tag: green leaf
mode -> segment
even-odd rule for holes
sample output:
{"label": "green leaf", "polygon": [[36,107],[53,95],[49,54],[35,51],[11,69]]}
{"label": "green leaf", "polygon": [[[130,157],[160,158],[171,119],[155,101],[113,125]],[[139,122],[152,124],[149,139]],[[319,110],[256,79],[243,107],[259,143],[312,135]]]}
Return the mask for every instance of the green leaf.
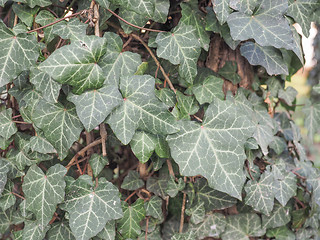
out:
{"label": "green leaf", "polygon": [[102,230],[102,231],[97,234],[97,238],[98,237],[102,239],[109,240],[114,240],[115,238],[116,233],[115,226],[115,221],[113,220],[109,221],[108,221],[105,226]]}
{"label": "green leaf", "polygon": [[171,33],[159,33],[156,39],[157,49],[157,56],[165,59],[170,61],[174,65],[180,64],[179,69],[179,75],[187,81],[187,82],[192,83],[194,78],[197,74],[197,61],[200,54],[200,44],[196,36],[196,29],[192,26],[181,23],[173,29]]}
{"label": "green leaf", "polygon": [[31,27],[31,26],[33,23],[34,18],[39,9],[39,7],[31,8],[25,5],[15,3],[15,4],[12,5],[12,8],[14,12],[19,18],[26,26]]}
{"label": "green leaf", "polygon": [[168,182],[166,190],[165,190],[168,195],[172,198],[176,197],[176,196],[180,190],[181,192],[185,187],[185,183],[182,178],[179,178],[178,183],[175,182],[175,178],[171,177],[170,176],[170,180]]}
{"label": "green leaf", "polygon": [[48,224],[52,217],[56,209],[57,204],[62,202],[64,198],[65,192],[64,190],[65,186],[65,182],[63,178],[67,171],[62,165],[56,164],[48,169],[47,173],[45,175],[40,168],[35,165],[31,166],[28,171],[24,179],[22,187],[25,194],[27,209],[31,211],[35,214],[38,221],[41,226],[44,227]]}
{"label": "green leaf", "polygon": [[290,222],[291,218],[290,211],[288,207],[284,207],[282,206],[278,203],[276,203],[273,210],[270,215],[271,216],[262,215],[262,224],[263,228],[267,229],[270,228],[274,228],[278,227],[283,226]]}
{"label": "green leaf", "polygon": [[164,177],[160,178],[151,177],[147,179],[146,187],[148,191],[152,192],[156,195],[160,196],[160,197],[164,198],[167,196],[166,191],[168,184],[168,179],[162,178]]}
{"label": "green leaf", "polygon": [[43,72],[39,71],[39,69],[37,68],[32,68],[30,72],[30,81],[34,86],[37,91],[39,91],[45,100],[56,103],[57,102],[61,87],[61,84],[60,84],[52,79],[49,75]]}
{"label": "green leaf", "polygon": [[197,224],[191,224],[190,229],[192,231],[196,234],[197,239],[203,239],[207,237],[219,238],[221,234],[225,231],[226,223],[226,218],[223,214],[219,213],[211,213],[207,215],[206,215],[203,222],[200,223],[196,225]]}
{"label": "green leaf", "polygon": [[125,202],[122,202],[123,213],[123,217],[119,220],[118,219],[117,226],[118,230],[121,234],[122,237],[126,239],[135,239],[141,232],[140,222],[145,216],[144,202],[143,199],[138,199],[135,203],[130,206]]}
{"label": "green leaf", "polygon": [[260,65],[264,67],[269,75],[273,75],[284,74],[288,75],[289,74],[287,65],[283,59],[282,55],[279,49],[272,47],[261,46],[256,43],[250,42],[246,42],[240,47],[241,55],[242,55],[248,60],[251,65]]}
{"label": "green leaf", "polygon": [[80,95],[75,95],[70,92],[67,99],[75,104],[78,117],[88,132],[89,132],[102,123],[115,107],[117,107],[122,101],[122,97],[117,87],[115,86],[105,86],[99,89],[84,92]]}
{"label": "green leaf", "polygon": [[[50,12],[46,10],[41,10],[37,15],[34,21],[42,26],[44,26],[53,22],[56,20],[54,15]],[[44,38],[46,42],[47,43],[51,42],[55,37],[55,35],[53,32],[53,26],[49,26],[43,29],[44,34]]]}
{"label": "green leaf", "polygon": [[13,182],[9,180],[6,184],[3,192],[2,193],[0,200],[0,209],[1,207],[2,211],[6,211],[9,208],[15,204],[16,200],[16,198],[12,192],[13,190],[14,192],[14,186]]}
{"label": "green leaf", "polygon": [[84,175],[79,178],[71,185],[65,200],[65,209],[69,212],[70,224],[71,229],[76,239],[89,239],[99,233],[105,226],[108,221],[122,217],[122,212],[120,204],[119,194],[118,190],[114,185],[102,178],[99,178],[97,188],[88,175]]}
{"label": "green leaf", "polygon": [[268,146],[273,140],[273,129],[268,126],[260,123],[256,125],[256,127],[255,131],[253,134],[254,140],[255,138],[261,149],[264,155],[267,155],[269,151],[268,150]]}
{"label": "green leaf", "polygon": [[320,103],[315,103],[313,104],[309,101],[307,101],[302,111],[303,111],[306,117],[305,118],[304,125],[308,130],[308,135],[309,139],[313,140],[313,137],[315,133],[319,130],[320,126],[320,120],[319,122],[320,116]]}
{"label": "green leaf", "polygon": [[108,9],[110,4],[111,3],[107,0],[97,0],[97,1],[99,4],[101,6]]}
{"label": "green leaf", "polygon": [[175,93],[170,89],[166,88],[162,88],[158,90],[157,89],[155,93],[158,99],[160,100],[169,107],[174,107],[177,101],[176,98]]}
{"label": "green leaf", "polygon": [[241,199],[241,191],[245,180],[245,176],[242,170],[243,164],[246,157],[244,153],[243,146],[247,138],[252,135],[254,128],[252,123],[243,112],[238,111],[238,108],[230,100],[222,101],[216,98],[206,111],[202,125],[193,122],[185,121],[180,124],[181,128],[179,132],[173,135],[167,137],[173,159],[178,163],[181,173],[186,176],[194,176],[200,174],[207,178],[210,186],[218,190],[226,193],[234,197]]}
{"label": "green leaf", "polygon": [[54,25],[53,26],[53,33],[60,36],[61,38],[66,39],[77,40],[81,40],[84,35],[86,35],[87,24],[82,23],[78,18],[73,18],[68,21],[62,21]]}
{"label": "green leaf", "polygon": [[309,174],[312,176],[308,176],[307,181],[307,183],[311,185],[312,187],[312,197],[316,203],[320,206],[320,200],[319,202],[320,196],[320,178],[319,171],[315,170],[317,169],[312,169],[312,174]]}
{"label": "green leaf", "polygon": [[261,221],[260,217],[256,214],[246,213],[248,214],[229,215],[227,218],[226,230],[225,231],[222,235],[222,239],[225,240],[235,240],[233,239],[242,240],[249,240],[249,236],[252,237],[257,237],[262,236],[264,235],[266,231],[261,225]]}
{"label": "green leaf", "polygon": [[182,15],[182,19],[181,17],[180,22],[182,22],[186,25],[191,25],[195,27],[196,29],[196,35],[199,40],[201,47],[208,52],[210,40],[210,36],[208,32],[206,32],[205,27],[205,23],[204,18],[205,20],[205,14],[198,9],[198,2],[194,1],[194,2],[183,3],[180,5],[182,9],[181,13]]}
{"label": "green leaf", "polygon": [[233,10],[229,8],[229,4],[230,0],[213,0],[213,10],[215,11],[218,21],[219,19],[220,25],[224,24],[227,20],[229,16],[232,11]]}
{"label": "green leaf", "polygon": [[205,215],[205,211],[204,202],[196,202],[198,203],[194,206],[190,208],[187,208],[185,212],[188,216],[192,216],[190,218],[191,223],[196,224],[198,224],[204,220]]}
{"label": "green leaf", "polygon": [[286,226],[282,226],[282,227],[272,229],[268,229],[267,232],[267,237],[275,237],[276,240],[296,240],[296,237],[294,233]]}
{"label": "green leaf", "polygon": [[155,22],[165,23],[167,21],[167,17],[169,12],[170,5],[170,1],[166,0],[156,0],[155,3],[154,12],[152,18]]}
{"label": "green leaf", "polygon": [[25,223],[23,231],[23,238],[21,239],[28,240],[43,240],[45,237],[47,231],[49,230],[50,226],[43,226],[36,221],[32,221],[26,220]]}
{"label": "green leaf", "polygon": [[180,111],[180,116],[178,116],[182,119],[187,118],[185,119],[190,119],[190,115],[192,115],[198,112],[199,108],[199,106],[194,96],[187,96],[178,91],[176,92],[177,102],[177,107],[178,107]]}
{"label": "green leaf", "polygon": [[12,209],[8,209],[7,211],[0,211],[0,233],[5,233],[7,231],[11,224],[13,224],[12,219]]}
{"label": "green leaf", "polygon": [[6,26],[1,20],[0,23],[0,44],[2,48],[0,52],[0,88],[14,79],[24,70],[35,64],[39,55],[39,46],[34,35],[18,34],[17,36],[9,29]]}
{"label": "green leaf", "polygon": [[144,207],[146,212],[146,216],[151,216],[154,218],[158,219],[162,219],[163,218],[162,207],[162,199],[157,196],[152,196],[149,201],[148,201],[144,203]]}
{"label": "green leaf", "polygon": [[38,135],[39,136],[34,136],[30,138],[30,147],[31,151],[34,151],[45,154],[50,153],[55,153],[57,152],[54,148],[51,143],[50,143],[44,138]]}
{"label": "green leaf", "polygon": [[189,231],[185,233],[176,233],[172,236],[171,240],[193,240],[195,239],[195,235],[193,231]]}
{"label": "green leaf", "polygon": [[93,173],[93,174],[96,178],[102,170],[105,166],[105,165],[109,164],[107,157],[104,157],[101,155],[95,153],[93,154],[92,154],[89,160],[89,163],[92,169]]}
{"label": "green leaf", "polygon": [[287,148],[287,144],[283,138],[277,136],[273,136],[273,140],[269,145],[270,148],[274,150],[277,155],[279,155]]}
{"label": "green leaf", "polygon": [[287,15],[295,19],[296,22],[301,26],[302,30],[303,33],[305,37],[309,37],[309,31],[311,27],[311,24],[312,18],[310,17],[316,9],[320,7],[320,3],[316,0],[289,0],[289,5]]}
{"label": "green leaf", "polygon": [[54,147],[57,151],[60,159],[64,159],[67,154],[69,149],[73,143],[73,142],[77,140],[83,128],[81,123],[76,114],[73,106],[68,106],[64,107],[63,105],[59,103],[55,104],[41,100],[38,105],[32,117],[32,119],[37,127],[38,127],[43,131],[46,138]]}
{"label": "green leaf", "polygon": [[292,103],[295,99],[298,93],[296,89],[290,86],[288,87],[284,90],[285,89],[280,89],[278,95],[279,98],[283,100],[290,106],[292,106]]}
{"label": "green leaf", "polygon": [[113,111],[107,119],[107,121],[113,131],[119,140],[124,144],[128,144],[131,140],[137,128],[156,134],[170,134],[178,131],[177,123],[173,115],[168,111],[166,106],[155,97],[154,88],[155,81],[154,78],[148,75],[136,75],[131,77],[122,77],[120,80],[120,88],[123,98],[124,98],[122,104]]}
{"label": "green leaf", "polygon": [[34,8],[36,6],[44,7],[52,4],[53,3],[49,0],[25,0],[28,6],[29,4],[29,7]]}
{"label": "green leaf", "polygon": [[167,142],[166,141],[164,136],[160,135],[156,135],[155,144],[155,151],[157,155],[161,158],[170,158],[170,150]]}
{"label": "green leaf", "polygon": [[17,132],[17,128],[15,124],[12,120],[12,109],[10,108],[8,109],[6,109],[0,112],[0,136],[4,138],[4,139],[8,139],[14,134]]}
{"label": "green leaf", "polygon": [[63,240],[61,239],[75,240],[75,238],[69,227],[67,222],[62,221],[62,222],[53,223],[51,229],[47,232],[48,240]]}
{"label": "green leaf", "polygon": [[275,195],[274,190],[274,181],[273,174],[268,171],[265,171],[261,176],[259,182],[255,181],[256,180],[251,180],[246,184],[245,189],[247,195],[245,199],[245,203],[250,206],[252,206],[255,210],[265,214],[265,215],[269,216],[273,208],[274,204],[274,199]]}
{"label": "green leaf", "polygon": [[140,179],[140,176],[138,172],[136,171],[131,170],[128,174],[124,179],[122,184],[121,187],[123,189],[134,191],[134,190],[138,189],[144,185],[144,183],[142,179]]}
{"label": "green leaf", "polygon": [[130,145],[131,149],[140,162],[145,163],[148,161],[154,151],[156,143],[156,138],[154,135],[147,133],[143,131],[137,131],[134,135],[130,143]]}
{"label": "green leaf", "polygon": [[293,39],[291,30],[287,20],[284,17],[284,13],[287,11],[288,5],[287,1],[283,0],[275,0],[271,2],[268,0],[262,0],[253,15],[246,14],[239,12],[235,12],[231,14],[228,18],[228,24],[230,28],[231,35],[234,40],[239,40],[244,41],[253,38],[256,42],[258,44],[262,46],[273,46],[276,48],[284,48],[289,50],[292,49],[293,43]]}
{"label": "green leaf", "polygon": [[1,158],[0,159],[0,198],[2,195],[2,193],[5,187],[7,180],[7,173],[9,172],[9,168],[8,166],[9,164]]}
{"label": "green leaf", "polygon": [[68,84],[73,86],[73,93],[80,94],[86,90],[100,88],[105,80],[102,69],[99,64],[99,61],[106,51],[105,45],[107,39],[94,36],[86,36],[80,41],[76,41],[68,45],[62,47],[56,50],[43,62],[39,65],[39,69],[45,72],[58,82],[64,84]]}
{"label": "green leaf", "polygon": [[230,0],[230,7],[240,12],[247,14],[253,14],[253,12],[258,3],[258,1],[256,0]]}
{"label": "green leaf", "polygon": [[[141,27],[145,26],[148,20],[142,15],[131,10],[121,8],[119,14],[120,18],[121,17],[132,24]],[[121,28],[123,29],[126,34],[130,34],[132,32],[136,30],[136,28],[129,25],[122,21],[120,21]]]}
{"label": "green leaf", "polygon": [[107,44],[106,45],[106,53],[100,60],[99,64],[104,72],[105,80],[105,84],[118,86],[120,77],[127,76],[132,76],[137,70],[141,63],[141,55],[127,51],[126,52],[122,52],[123,43],[120,37],[116,33],[108,32],[104,34],[103,40],[104,38]]}
{"label": "green leaf", "polygon": [[219,70],[218,72],[221,76],[230,81],[234,84],[236,84],[240,83],[241,79],[239,75],[237,74],[237,70],[238,68],[236,63],[231,61],[227,61],[224,66],[220,69]]}

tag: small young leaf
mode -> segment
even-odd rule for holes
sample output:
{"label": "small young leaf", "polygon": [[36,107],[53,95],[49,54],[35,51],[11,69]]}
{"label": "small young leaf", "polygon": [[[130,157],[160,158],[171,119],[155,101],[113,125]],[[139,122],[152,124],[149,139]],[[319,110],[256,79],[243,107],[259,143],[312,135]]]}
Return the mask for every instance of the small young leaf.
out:
{"label": "small young leaf", "polygon": [[4,139],[8,139],[14,134],[17,132],[17,128],[15,124],[12,120],[12,109],[10,108],[0,112],[0,136],[4,138]]}
{"label": "small young leaf", "polygon": [[133,137],[130,143],[131,148],[136,157],[138,158],[140,162],[144,163],[148,161],[152,154],[155,148],[156,142],[156,138],[154,135],[147,133],[143,131],[137,131]]}
{"label": "small young leaf", "polygon": [[105,165],[109,164],[107,157],[104,157],[101,155],[95,153],[90,157],[89,162],[89,163],[92,169],[94,176],[97,177],[102,170],[105,166]]}
{"label": "small young leaf", "polygon": [[144,183],[142,179],[140,179],[139,173],[136,171],[129,171],[128,175],[125,177],[121,186],[122,189],[130,190],[133,191],[143,186],[144,184]]}
{"label": "small young leaf", "polygon": [[144,207],[146,212],[146,216],[151,216],[154,218],[158,219],[162,219],[163,218],[162,209],[162,199],[157,196],[152,196],[149,201],[148,201],[144,203]]}

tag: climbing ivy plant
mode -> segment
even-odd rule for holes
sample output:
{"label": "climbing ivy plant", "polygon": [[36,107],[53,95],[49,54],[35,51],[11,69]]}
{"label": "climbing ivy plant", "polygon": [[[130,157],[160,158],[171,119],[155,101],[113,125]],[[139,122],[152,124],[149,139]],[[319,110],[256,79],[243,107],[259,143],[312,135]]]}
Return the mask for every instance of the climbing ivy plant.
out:
{"label": "climbing ivy plant", "polygon": [[[320,171],[313,164],[302,143],[302,133],[292,117],[296,110],[297,89],[285,85],[304,64],[301,37],[294,27],[299,24],[303,35],[309,37],[311,22],[320,22],[320,2],[316,0],[130,0],[0,0],[0,239],[48,240],[59,239],[95,240],[104,239],[220,239],[224,240],[275,239],[320,239]],[[314,73],[312,95],[303,109],[310,143],[320,127],[319,80]]]}

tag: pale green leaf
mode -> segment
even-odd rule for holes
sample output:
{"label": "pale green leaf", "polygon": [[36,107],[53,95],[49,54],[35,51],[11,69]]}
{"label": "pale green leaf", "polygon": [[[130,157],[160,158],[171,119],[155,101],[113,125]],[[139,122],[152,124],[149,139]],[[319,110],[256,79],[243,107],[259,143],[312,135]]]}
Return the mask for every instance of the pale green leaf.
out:
{"label": "pale green leaf", "polygon": [[275,203],[274,208],[270,215],[271,216],[262,215],[262,224],[263,228],[267,229],[270,228],[274,228],[286,225],[291,219],[290,210],[288,207],[284,207],[279,204],[280,203]]}
{"label": "pale green leaf", "polygon": [[108,9],[110,4],[111,3],[107,0],[97,0],[97,1],[99,4],[101,6]]}
{"label": "pale green leaf", "polygon": [[139,172],[131,170],[133,171],[129,171],[128,175],[125,177],[123,182],[121,186],[122,189],[130,190],[133,191],[140,188],[144,185],[144,183],[142,179],[140,179],[140,177]]}
{"label": "pale green leaf", "polygon": [[199,106],[194,96],[187,96],[178,91],[176,92],[177,104],[177,108],[181,111],[179,111],[180,113],[179,118],[182,119],[190,119],[190,115],[192,115],[198,112],[199,108]]}
{"label": "pale green leaf", "polygon": [[22,187],[25,194],[27,209],[31,211],[35,214],[39,224],[43,227],[47,225],[51,219],[56,209],[57,204],[63,201],[65,193],[64,189],[65,187],[65,182],[63,178],[67,171],[62,165],[56,164],[48,169],[45,175],[40,168],[35,165],[31,166],[28,171],[24,179]]}
{"label": "pale green leaf", "polygon": [[190,215],[190,220],[192,224],[198,224],[203,221],[204,221],[205,213],[205,211],[204,202],[196,202],[198,203],[194,206],[185,210],[185,212],[189,217]]}
{"label": "pale green leaf", "polygon": [[169,12],[170,5],[170,1],[166,0],[155,0],[155,4],[154,11],[152,18],[153,20],[157,22],[164,23],[167,21],[167,17]]}
{"label": "pale green leaf", "polygon": [[287,144],[283,138],[276,136],[275,137],[274,135],[273,140],[269,145],[270,148],[274,150],[277,155],[279,155],[287,148]]}
{"label": "pale green leaf", "polygon": [[240,47],[241,55],[242,55],[248,60],[251,65],[260,65],[264,67],[269,75],[273,75],[284,74],[288,75],[288,69],[287,65],[284,61],[281,52],[277,49],[273,47],[268,47],[264,46],[264,47],[261,46],[256,43],[250,42],[246,42]]}
{"label": "pale green leaf", "polygon": [[257,124],[256,127],[255,131],[253,134],[254,140],[255,138],[260,147],[264,155],[267,155],[269,151],[268,150],[268,146],[273,140],[273,130],[269,126],[262,124]]}
{"label": "pale green leaf", "polygon": [[278,95],[279,98],[283,100],[290,106],[292,106],[292,102],[294,101],[298,93],[296,89],[290,86],[288,87],[284,90],[285,89],[280,89]]}
{"label": "pale green leaf", "polygon": [[254,208],[254,210],[258,211],[265,214],[269,216],[273,208],[274,204],[274,196],[275,198],[274,187],[275,182],[274,179],[273,174],[268,171],[265,171],[261,176],[259,181],[251,180],[246,184],[245,189],[245,190],[247,194],[245,199],[245,203],[250,206]]}
{"label": "pale green leaf", "polygon": [[97,187],[95,187],[96,184],[92,182],[88,175],[82,175],[69,187],[65,202],[65,209],[69,212],[70,226],[73,233],[76,239],[89,239],[99,233],[105,226],[108,221],[122,217],[122,213],[118,191],[116,187],[109,182],[107,182],[104,178],[100,178],[97,184]]}
{"label": "pale green leaf", "polygon": [[16,198],[12,192],[13,190],[14,192],[14,184],[13,182],[9,180],[6,184],[1,196],[0,201],[0,209],[1,207],[2,211],[6,211],[9,208],[15,204],[16,200]]}
{"label": "pale green leaf", "polygon": [[131,149],[140,162],[144,163],[148,161],[152,154],[155,148],[156,142],[156,138],[154,135],[147,133],[143,131],[137,131],[134,135],[130,143],[130,145]]}
{"label": "pale green leaf", "polygon": [[213,0],[213,10],[214,10],[219,21],[221,25],[223,24],[227,21],[228,17],[232,11],[232,9],[230,9],[229,4],[230,0]]}
{"label": "pale green leaf", "polygon": [[166,191],[168,184],[168,179],[162,178],[164,177],[160,178],[151,177],[147,179],[146,187],[148,191],[152,192],[156,195],[160,196],[160,197],[164,198],[167,196]]}
{"label": "pale green leaf", "polygon": [[157,155],[161,158],[170,158],[170,150],[167,142],[166,141],[164,136],[160,135],[156,135],[155,142],[155,151]]}
{"label": "pale green leaf", "polygon": [[61,221],[63,222],[54,223],[50,226],[52,226],[50,230],[48,231],[47,236],[48,236],[48,240],[63,240],[61,239],[70,240],[75,240],[75,238],[69,227],[67,222]]}
{"label": "pale green leaf", "polygon": [[249,240],[249,237],[257,237],[262,236],[264,235],[266,231],[261,225],[261,221],[260,217],[256,214],[252,213],[246,213],[248,214],[229,215],[227,218],[226,230],[225,231],[222,235],[222,240],[235,240],[233,239],[242,240]]}
{"label": "pale green leaf", "polygon": [[93,173],[93,174],[96,178],[102,170],[105,166],[105,165],[109,164],[107,157],[104,157],[101,155],[95,153],[93,154],[92,154],[89,160],[89,163],[92,169]]}
{"label": "pale green leaf", "polygon": [[241,191],[245,180],[245,176],[242,169],[245,158],[244,150],[243,146],[247,138],[251,136],[255,127],[249,118],[244,113],[239,111],[235,104],[228,100],[222,101],[218,99],[214,99],[213,103],[208,106],[202,125],[194,122],[185,121],[180,123],[181,128],[179,132],[173,135],[169,135],[167,138],[173,158],[179,165],[181,173],[186,176],[194,176],[200,174],[207,178],[210,186],[218,190],[226,193],[234,197],[241,199]]}
{"label": "pale green leaf", "polygon": [[304,126],[308,129],[308,135],[309,139],[313,140],[313,137],[315,133],[319,130],[320,126],[320,120],[319,122],[320,116],[320,103],[315,103],[313,104],[309,101],[308,100],[305,106],[302,111],[304,112],[305,116]]}
{"label": "pale green leaf", "polygon": [[237,63],[231,61],[227,61],[224,66],[220,69],[219,70],[218,72],[221,76],[230,81],[234,84],[236,84],[240,83],[241,79],[237,72],[238,66],[237,68]]}
{"label": "pale green leaf", "polygon": [[60,36],[61,38],[66,39],[77,40],[81,40],[84,35],[86,35],[86,32],[87,24],[82,23],[78,18],[73,18],[68,21],[62,21],[58,23],[53,26],[53,33]]}
{"label": "pale green leaf", "polygon": [[146,212],[146,216],[151,216],[154,218],[158,219],[162,219],[163,218],[162,209],[162,199],[157,196],[152,196],[149,201],[147,201],[144,203],[144,207]]}
{"label": "pale green leaf", "polygon": [[8,209],[7,211],[0,211],[0,233],[5,233],[7,231],[11,224],[13,224],[12,219],[12,209]]}
{"label": "pale green leaf", "polygon": [[247,14],[252,14],[258,2],[257,0],[230,0],[230,7],[240,12]]}
{"label": "pale green leaf", "polygon": [[240,40],[242,41],[254,38],[253,39],[257,42],[256,43],[262,46],[273,46],[276,48],[284,48],[289,50],[293,48],[293,41],[292,32],[289,25],[288,21],[285,19],[284,14],[288,8],[288,2],[285,0],[275,0],[271,1],[267,0],[262,0],[253,15],[250,15],[239,12],[235,12],[231,14],[228,18],[228,24],[230,28],[231,35],[234,40]]}
{"label": "pale green leaf", "polygon": [[34,151],[45,154],[48,153],[55,153],[57,152],[54,148],[50,142],[49,142],[44,138],[38,135],[39,136],[35,136],[31,137],[30,142],[30,147],[31,151]]}
{"label": "pale green leaf", "polygon": [[14,79],[24,70],[35,64],[39,55],[39,46],[34,35],[19,34],[16,36],[12,31],[8,29],[2,21],[0,21],[0,44],[1,48],[0,55],[0,88]]}
{"label": "pale green leaf", "polygon": [[86,36],[80,41],[76,41],[68,45],[62,47],[56,50],[43,62],[39,65],[39,69],[47,73],[54,79],[60,83],[73,86],[73,93],[80,94],[86,90],[100,88],[105,80],[101,66],[99,65],[99,61],[106,51],[106,39],[93,36]]}
{"label": "pale green leaf", "polygon": [[6,139],[8,139],[14,134],[17,132],[17,128],[15,124],[12,119],[12,109],[10,108],[8,109],[2,110],[0,113],[0,136]]}
{"label": "pale green leaf", "polygon": [[137,70],[141,63],[141,57],[139,54],[128,51],[122,53],[122,47],[123,43],[121,39],[117,34],[110,32],[106,32],[103,37],[106,41],[106,54],[100,59],[99,64],[103,71],[105,79],[105,85],[113,85],[118,86],[120,77],[127,76],[132,76]]}
{"label": "pale green leaf", "polygon": [[182,191],[185,187],[185,183],[182,178],[179,178],[177,184],[174,177],[170,177],[170,180],[168,182],[166,192],[171,198],[173,198],[177,195],[179,191]]}
{"label": "pale green leaf", "polygon": [[179,75],[187,81],[187,82],[192,83],[194,78],[197,73],[197,61],[200,54],[200,44],[196,35],[196,29],[192,26],[181,23],[173,29],[171,33],[159,33],[156,39],[157,49],[157,56],[165,59],[170,61],[174,65],[180,64],[179,69]]}
{"label": "pale green leaf", "polygon": [[141,232],[140,222],[145,216],[144,202],[143,199],[138,199],[135,203],[130,206],[125,202],[122,202],[123,213],[123,217],[117,222],[117,227],[123,238],[128,239],[135,239]]}
{"label": "pale green leaf", "polygon": [[226,223],[226,218],[223,214],[219,213],[211,213],[207,215],[206,215],[203,222],[200,223],[196,225],[197,224],[191,224],[190,229],[191,230],[196,234],[197,239],[203,239],[207,237],[219,238],[221,234],[225,231]]}
{"label": "pale green leaf", "polygon": [[61,84],[53,80],[49,75],[45,73],[40,71],[36,68],[32,68],[30,72],[30,81],[34,86],[36,90],[40,92],[44,99],[45,99],[50,102],[54,102],[56,103],[60,92],[61,86]]}
{"label": "pale green leaf", "polygon": [[26,26],[31,27],[31,26],[33,23],[34,18],[39,9],[39,7],[31,8],[25,5],[15,3],[15,4],[12,5],[12,8],[15,13],[19,18]]}
{"label": "pale green leaf", "polygon": [[107,121],[113,131],[119,140],[124,144],[128,144],[131,140],[137,128],[155,134],[170,134],[178,131],[177,123],[173,115],[168,111],[166,106],[155,97],[154,88],[155,81],[154,78],[148,75],[136,75],[131,77],[122,77],[120,80],[120,88],[123,98],[123,103],[113,111],[107,119]]}
{"label": "pale green leaf", "polygon": [[44,101],[40,101],[37,108],[35,110],[32,119],[37,127],[38,127],[43,131],[46,138],[53,146],[57,151],[60,159],[64,159],[66,156],[71,145],[78,139],[81,132],[83,128],[81,123],[76,114],[74,106],[68,106],[64,107],[61,103],[54,104],[49,102]]}
{"label": "pale green leaf", "polygon": [[43,240],[45,237],[47,231],[49,230],[50,226],[43,226],[36,221],[34,221],[26,220],[25,223],[23,231],[23,240]]}
{"label": "pale green leaf", "polygon": [[102,230],[102,231],[97,234],[97,238],[98,237],[105,240],[114,240],[115,238],[116,232],[115,225],[115,221],[113,220],[109,221],[108,221],[105,226]]}
{"label": "pale green leaf", "polygon": [[[136,11],[125,9],[127,8],[121,8],[119,14],[120,18],[121,17],[132,24],[133,24],[140,27],[144,27],[147,23],[148,20],[145,17],[145,16],[135,12]],[[126,34],[130,34],[132,32],[137,30],[136,28],[129,25],[122,21],[120,21],[120,23],[121,27]]]}
{"label": "pale green leaf", "polygon": [[289,5],[287,15],[295,19],[296,22],[301,26],[302,30],[303,33],[305,37],[309,37],[309,31],[311,27],[311,23],[312,19],[311,16],[316,9],[320,7],[320,3],[316,0],[289,0]]}
{"label": "pale green leaf", "polygon": [[89,132],[102,123],[115,107],[117,107],[122,101],[122,97],[117,87],[115,86],[105,86],[101,88],[84,92],[80,95],[75,95],[70,92],[67,99],[75,104],[78,117],[88,132]]}
{"label": "pale green leaf", "polygon": [[210,36],[208,32],[206,32],[205,27],[205,23],[204,18],[205,20],[205,14],[198,9],[198,2],[186,2],[188,3],[183,3],[180,5],[182,9],[181,13],[182,15],[182,19],[181,17],[180,22],[182,22],[186,25],[191,25],[195,27],[196,29],[196,33],[195,33],[200,43],[202,48],[208,52],[210,40]]}
{"label": "pale green leaf", "polygon": [[[34,21],[42,26],[44,26],[53,22],[56,20],[55,16],[50,12],[46,10],[41,10],[37,15]],[[44,34],[44,38],[46,42],[47,43],[51,42],[55,37],[56,36],[53,32],[53,26],[49,26],[43,29]]]}
{"label": "pale green leaf", "polygon": [[162,88],[160,89],[155,91],[156,96],[165,104],[169,107],[174,107],[177,101],[176,98],[175,93],[170,89],[166,88]]}
{"label": "pale green leaf", "polygon": [[4,158],[0,158],[0,198],[1,196],[1,195],[5,187],[7,180],[7,174],[9,171],[8,163],[7,162],[2,159]]}

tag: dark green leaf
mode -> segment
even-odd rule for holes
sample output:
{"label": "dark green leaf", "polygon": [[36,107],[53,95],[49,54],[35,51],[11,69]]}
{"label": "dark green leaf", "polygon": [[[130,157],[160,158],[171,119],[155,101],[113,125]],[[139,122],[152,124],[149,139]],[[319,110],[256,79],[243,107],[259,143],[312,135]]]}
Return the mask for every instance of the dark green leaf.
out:
{"label": "dark green leaf", "polygon": [[39,7],[31,8],[25,5],[15,3],[15,4],[12,5],[12,8],[15,13],[16,14],[17,14],[19,18],[26,26],[31,27],[32,23],[33,25],[34,18],[39,9]]}
{"label": "dark green leaf", "polygon": [[162,219],[163,218],[162,209],[162,199],[157,196],[152,196],[149,201],[148,201],[144,203],[144,207],[146,212],[146,216],[151,216],[154,218],[158,219]]}
{"label": "dark green leaf", "polygon": [[221,76],[230,81],[234,84],[236,84],[240,83],[241,79],[239,75],[237,73],[237,64],[235,62],[227,61],[224,66],[220,69],[219,70],[218,72]]}
{"label": "dark green leaf", "polygon": [[131,149],[140,162],[144,163],[148,161],[154,151],[156,143],[156,138],[154,135],[147,133],[143,131],[137,131],[134,135],[130,143]]}
{"label": "dark green leaf", "polygon": [[53,223],[51,229],[47,232],[48,240],[60,240],[64,239],[69,240],[75,240],[75,238],[70,229],[67,222],[62,222],[58,223]]}
{"label": "dark green leaf", "polygon": [[129,171],[128,175],[125,177],[121,186],[122,189],[130,190],[133,191],[143,186],[144,184],[143,180],[141,179],[140,178],[139,173],[136,171],[132,171],[134,170],[130,171]]}
{"label": "dark green leaf", "polygon": [[2,211],[6,211],[9,208],[15,204],[16,200],[16,198],[12,192],[14,189],[13,190],[14,185],[12,181],[8,180],[6,184],[1,196],[0,201],[0,209],[1,207]]}
{"label": "dark green leaf", "polygon": [[104,157],[101,155],[95,153],[90,157],[89,162],[89,163],[92,169],[93,173],[93,174],[96,178],[102,170],[109,162],[107,158],[108,157]]}
{"label": "dark green leaf", "polygon": [[12,109],[10,108],[0,112],[0,136],[4,138],[4,139],[8,139],[14,134],[17,132],[17,128],[15,124],[12,120]]}
{"label": "dark green leaf", "polygon": [[283,207],[278,203],[276,203],[273,210],[270,215],[271,216],[262,215],[262,226],[267,229],[270,228],[274,228],[286,225],[291,219],[290,211],[288,207]]}

